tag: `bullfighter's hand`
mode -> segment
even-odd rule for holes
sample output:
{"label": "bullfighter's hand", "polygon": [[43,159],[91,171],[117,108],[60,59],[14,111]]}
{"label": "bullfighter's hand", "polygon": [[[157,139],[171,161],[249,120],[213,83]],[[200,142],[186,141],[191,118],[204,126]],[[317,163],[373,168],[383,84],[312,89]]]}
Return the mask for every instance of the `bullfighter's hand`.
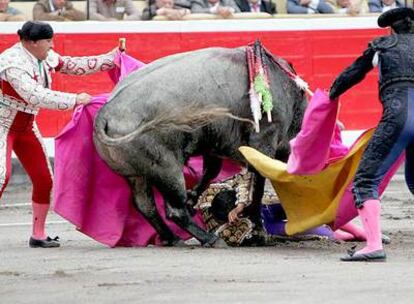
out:
{"label": "bullfighter's hand", "polygon": [[111,50],[110,53],[113,54],[114,57],[118,51],[124,52],[126,50],[126,46],[124,50],[123,48],[122,50],[121,45],[118,45],[118,46]]}
{"label": "bullfighter's hand", "polygon": [[337,118],[336,123],[341,131],[344,130],[345,130],[345,125],[338,119]]}
{"label": "bullfighter's hand", "polygon": [[239,203],[233,210],[229,212],[228,217],[228,221],[231,223],[237,222],[239,220],[242,213],[245,207],[245,204],[241,203]]}
{"label": "bullfighter's hand", "polygon": [[89,94],[85,93],[81,93],[77,95],[76,100],[76,105],[85,105],[89,103],[91,99],[91,96]]}

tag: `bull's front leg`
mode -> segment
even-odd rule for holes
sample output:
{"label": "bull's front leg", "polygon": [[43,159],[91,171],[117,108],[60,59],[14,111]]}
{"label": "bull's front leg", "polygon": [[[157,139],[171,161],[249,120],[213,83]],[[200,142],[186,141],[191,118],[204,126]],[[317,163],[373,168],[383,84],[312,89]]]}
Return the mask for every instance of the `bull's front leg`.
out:
{"label": "bull's front leg", "polygon": [[265,180],[265,178],[255,171],[251,171],[253,175],[253,183],[254,183],[253,187],[252,202],[246,209],[247,213],[249,214],[251,219],[256,226],[261,228],[262,226],[261,215],[260,211],[262,199],[264,194]]}
{"label": "bull's front leg", "polygon": [[191,190],[187,191],[187,206],[190,207],[190,211],[197,203],[199,197],[204,191],[212,180],[217,177],[221,170],[222,166],[222,159],[214,156],[208,155],[203,155],[203,174],[201,179]]}
{"label": "bull's front leg", "polygon": [[170,163],[165,166],[164,168],[169,170],[162,170],[162,175],[154,179],[155,186],[161,193],[164,198],[167,218],[173,221],[181,228],[189,233],[201,242],[202,246],[213,247],[228,247],[224,241],[214,234],[204,230],[195,224],[191,217],[189,212],[185,206],[186,202],[186,194],[184,177],[182,173],[182,168]]}
{"label": "bull's front leg", "polygon": [[163,245],[170,246],[177,245],[183,243],[169,228],[164,222],[157,210],[155,202],[153,195],[152,189],[146,182],[145,178],[141,177],[129,177],[128,181],[131,187],[133,195],[133,200],[134,206],[145,218],[154,228],[160,236]]}
{"label": "bull's front leg", "polygon": [[265,178],[259,174],[255,169],[249,168],[249,170],[253,175],[254,184],[253,187],[252,201],[250,205],[246,207],[245,214],[248,214],[250,219],[254,224],[254,230],[252,240],[252,245],[258,246],[265,245],[265,233],[263,227],[261,215],[261,209],[262,199],[264,194],[265,182]]}

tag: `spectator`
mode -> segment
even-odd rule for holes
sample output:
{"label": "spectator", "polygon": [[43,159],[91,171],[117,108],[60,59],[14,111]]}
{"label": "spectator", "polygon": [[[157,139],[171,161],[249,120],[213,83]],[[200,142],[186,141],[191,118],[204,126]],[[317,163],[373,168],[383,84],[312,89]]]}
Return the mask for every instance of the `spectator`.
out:
{"label": "spectator", "polygon": [[0,21],[25,21],[26,19],[25,15],[23,13],[16,9],[9,6],[9,4],[10,0],[0,0]]}
{"label": "spectator", "polygon": [[150,0],[148,7],[143,10],[142,17],[143,20],[150,20],[156,16],[164,16],[171,20],[178,20],[182,19],[185,15],[192,14],[190,9],[191,5],[189,1],[185,0],[158,0],[152,1]]}
{"label": "spectator", "polygon": [[89,11],[91,20],[107,21],[122,20],[140,20],[140,15],[132,0],[89,0]]}
{"label": "spectator", "polygon": [[369,0],[368,3],[369,8],[369,12],[374,13],[378,13],[385,12],[391,9],[396,8],[402,7],[404,6],[400,1],[396,0]]}
{"label": "spectator", "polygon": [[216,14],[224,18],[230,17],[232,14],[241,12],[236,3],[232,0],[191,0],[191,13],[205,13]]}
{"label": "spectator", "polygon": [[287,12],[290,14],[316,14],[320,13],[323,14],[327,14],[334,13],[334,11],[332,7],[324,0],[287,0]]}
{"label": "spectator", "polygon": [[369,11],[368,6],[365,0],[332,0],[327,2],[334,8],[334,12],[338,14],[346,14],[352,16],[357,16],[357,15],[366,13]]}
{"label": "spectator", "polygon": [[271,14],[276,14],[277,12],[275,3],[269,1],[259,0],[236,0],[236,2],[242,13],[243,12],[265,12]]}
{"label": "spectator", "polygon": [[33,9],[33,20],[61,21],[82,21],[87,19],[85,13],[74,8],[73,4],[68,0],[38,0]]}

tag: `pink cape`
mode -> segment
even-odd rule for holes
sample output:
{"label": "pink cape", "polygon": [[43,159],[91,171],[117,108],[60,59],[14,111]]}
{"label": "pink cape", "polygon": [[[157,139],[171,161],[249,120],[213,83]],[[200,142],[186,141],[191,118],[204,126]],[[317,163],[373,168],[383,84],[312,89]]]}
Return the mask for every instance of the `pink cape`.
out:
{"label": "pink cape", "polygon": [[[55,170],[54,199],[53,204],[55,212],[76,226],[79,231],[100,242],[111,247],[120,246],[146,246],[150,244],[160,244],[160,240],[155,230],[133,206],[131,191],[126,180],[112,171],[103,161],[96,152],[92,137],[94,119],[98,111],[107,101],[109,94],[102,94],[93,98],[89,105],[76,107],[70,122],[56,138],[55,147]],[[114,81],[118,81],[131,72],[144,66],[144,64],[121,52],[116,59],[118,68],[111,71],[110,76]],[[198,157],[191,159],[183,172],[186,179],[187,187],[192,187],[200,177],[202,170],[202,160]],[[173,232],[183,239],[187,239],[191,236],[181,229],[174,223],[166,218],[163,199],[159,192],[154,189],[154,194],[158,211]],[[226,160],[221,173],[215,180],[220,180],[236,174],[240,170],[238,166]],[[197,224],[204,228],[201,216],[197,214],[194,219]]]}
{"label": "pink cape", "polygon": [[331,102],[324,91],[317,89],[306,109],[302,123],[301,129],[297,136],[290,141],[291,153],[288,160],[287,167],[288,173],[302,175],[309,175],[317,173],[326,167],[327,164],[341,158],[347,154],[349,150],[346,146],[342,144],[342,140],[340,130],[336,122],[338,113],[338,102]]}
{"label": "pink cape", "polygon": [[[328,165],[343,157],[349,152],[351,148],[346,147],[342,142],[339,128],[336,122],[338,114],[338,102],[331,101],[325,91],[317,89],[314,94],[306,110],[299,134],[290,142],[291,150],[287,166],[287,171],[292,174],[305,175],[309,175],[316,174],[322,170]],[[347,187],[339,204],[334,225],[335,229],[339,228],[357,216],[357,212],[351,190],[352,184]],[[380,184],[379,193],[381,196],[392,177],[398,169],[405,157],[403,153],[386,174]],[[354,144],[364,135],[362,134]]]}

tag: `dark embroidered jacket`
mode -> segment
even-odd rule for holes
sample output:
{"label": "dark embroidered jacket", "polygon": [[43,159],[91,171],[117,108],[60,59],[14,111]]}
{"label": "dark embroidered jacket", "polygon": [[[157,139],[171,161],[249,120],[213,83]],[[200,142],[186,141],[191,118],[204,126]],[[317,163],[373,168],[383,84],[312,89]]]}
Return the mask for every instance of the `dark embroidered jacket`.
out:
{"label": "dark embroidered jacket", "polygon": [[392,84],[403,81],[414,82],[414,34],[395,34],[378,38],[372,41],[369,46],[360,57],[355,60],[353,64],[344,70],[335,80],[330,90],[330,98],[334,99],[338,97],[351,87],[363,80],[365,76],[373,67],[373,60],[376,52],[378,52],[379,84],[380,92],[386,87]]}

